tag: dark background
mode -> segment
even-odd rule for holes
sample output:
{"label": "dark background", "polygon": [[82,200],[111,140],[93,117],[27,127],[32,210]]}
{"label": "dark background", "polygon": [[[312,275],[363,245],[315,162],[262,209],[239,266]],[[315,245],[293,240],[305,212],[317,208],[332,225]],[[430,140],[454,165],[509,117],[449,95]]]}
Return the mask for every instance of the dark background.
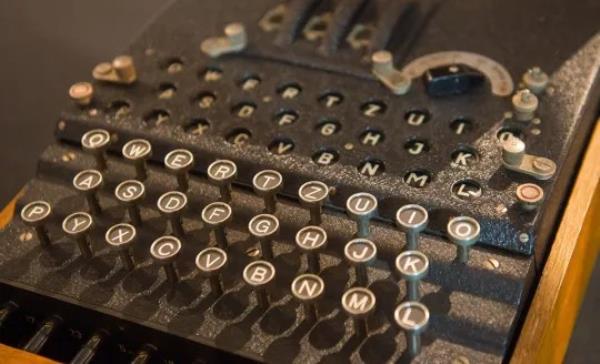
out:
{"label": "dark background", "polygon": [[[153,17],[172,1],[158,0],[106,0],[102,1],[60,0],[47,1],[33,0],[0,1],[0,120],[3,126],[0,136],[0,205],[5,205],[34,173],[38,154],[52,141],[52,133],[60,111],[67,99],[68,86],[77,81],[90,80],[92,67],[100,61],[110,60],[127,46]],[[570,344],[565,363],[585,363],[600,362],[600,348],[597,337],[600,327],[600,316],[595,311],[600,305],[600,264],[597,264]],[[196,15],[201,23],[201,15]]]}

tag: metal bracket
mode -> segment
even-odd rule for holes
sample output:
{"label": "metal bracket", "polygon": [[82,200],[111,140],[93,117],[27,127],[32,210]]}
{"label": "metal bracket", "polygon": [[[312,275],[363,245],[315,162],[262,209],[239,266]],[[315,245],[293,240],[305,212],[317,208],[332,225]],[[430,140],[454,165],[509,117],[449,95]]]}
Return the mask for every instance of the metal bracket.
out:
{"label": "metal bracket", "polygon": [[223,37],[212,37],[204,40],[201,45],[201,50],[212,58],[216,58],[224,54],[235,53],[239,52],[246,48],[247,44],[247,37],[244,25],[241,23],[231,23],[226,26],[224,30],[225,36]]}
{"label": "metal bracket", "polygon": [[551,160],[547,158],[528,154],[525,153],[525,143],[521,140],[513,136],[503,143],[502,159],[504,167],[510,170],[525,174],[533,177],[539,180],[549,180],[555,173],[557,168],[555,163]]}
{"label": "metal bracket", "polygon": [[137,80],[137,75],[134,63],[132,57],[124,55],[115,58],[112,63],[106,62],[101,63],[95,66],[92,72],[92,75],[94,79],[101,81],[123,84],[131,84]]}
{"label": "metal bracket", "polygon": [[410,90],[411,82],[412,82],[410,78],[405,76],[402,72],[394,68],[393,63],[393,58],[391,53],[383,49],[372,54],[371,61],[372,59],[372,73],[387,87],[396,95],[404,95]]}

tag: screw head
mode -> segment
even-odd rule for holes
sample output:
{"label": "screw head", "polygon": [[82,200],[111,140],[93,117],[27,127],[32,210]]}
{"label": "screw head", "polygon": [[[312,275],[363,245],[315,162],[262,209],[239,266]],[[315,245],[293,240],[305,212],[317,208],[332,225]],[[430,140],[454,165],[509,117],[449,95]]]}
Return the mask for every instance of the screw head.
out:
{"label": "screw head", "polygon": [[306,252],[315,251],[319,250],[323,248],[327,245],[327,235],[326,231],[322,228],[318,226],[306,226],[299,230],[296,235],[295,238],[296,245],[302,250]]}
{"label": "screw head", "polygon": [[248,228],[250,232],[254,237],[259,238],[266,238],[268,239],[274,237],[279,231],[279,220],[274,215],[266,214],[259,214],[252,218],[249,223]]}
{"label": "screw head", "polygon": [[177,149],[170,152],[165,156],[164,161],[165,166],[170,170],[176,172],[185,171],[189,171],[193,167],[194,161],[194,157],[192,153],[188,150],[184,149]]}
{"label": "screw head", "polygon": [[111,139],[110,133],[103,129],[95,129],[87,132],[83,135],[81,141],[82,147],[86,150],[94,152],[95,151],[103,151],[109,146]]}
{"label": "screw head", "polygon": [[123,146],[122,151],[123,156],[127,159],[132,161],[145,160],[151,156],[152,152],[152,147],[149,141],[142,139],[134,139],[129,141]]}
{"label": "screw head", "polygon": [[232,161],[228,160],[217,160],[211,163],[207,169],[207,173],[210,180],[214,183],[218,185],[226,185],[232,182],[237,176],[237,168],[236,164]]}
{"label": "screw head", "polygon": [[418,302],[408,301],[410,302],[405,302],[399,305],[394,312],[394,319],[399,327],[410,333],[419,333],[425,330],[429,322],[430,314],[426,306]]}
{"label": "screw head", "polygon": [[354,265],[361,264],[367,264],[371,262],[376,258],[377,252],[377,248],[375,244],[371,241],[367,239],[362,238],[358,238],[350,241],[345,245],[344,249],[344,253],[345,257],[350,263]]}
{"label": "screw head", "polygon": [[325,183],[318,181],[309,181],[300,186],[298,193],[301,203],[305,205],[309,206],[317,204],[321,204],[326,201],[329,195],[329,187]]}
{"label": "screw head", "polygon": [[346,291],[343,295],[341,299],[342,306],[346,313],[355,318],[363,318],[373,312],[376,306],[376,298],[372,291],[363,287],[353,287]]}
{"label": "screw head", "polygon": [[415,204],[411,204],[403,206],[397,210],[395,217],[396,217],[395,221],[397,226],[404,231],[410,231],[419,232],[423,231],[426,227],[428,222],[428,213],[426,209],[419,205]]}
{"label": "screw head", "polygon": [[450,238],[455,244],[467,247],[476,243],[480,235],[480,225],[476,219],[466,216],[459,216],[451,219],[447,225],[447,232]]}
{"label": "screw head", "polygon": [[143,183],[139,181],[135,180],[127,180],[122,182],[116,187],[114,192],[115,196],[120,202],[125,203],[134,203],[139,201],[143,199],[145,195],[145,187]]}
{"label": "screw head", "polygon": [[262,260],[258,260],[250,263],[244,268],[243,273],[243,278],[246,283],[251,286],[257,288],[263,287],[267,285],[272,282],[275,277],[276,273],[275,267],[270,263],[266,261]]}
{"label": "screw head", "polygon": [[426,255],[418,251],[412,250],[414,251],[406,251],[398,255],[395,261],[395,265],[396,269],[400,274],[402,278],[408,281],[419,281],[427,275],[429,268],[429,260]]}
{"label": "screw head", "polygon": [[206,206],[202,211],[201,215],[202,221],[206,224],[210,226],[220,226],[229,222],[232,218],[232,210],[229,204],[222,202],[215,202]]}
{"label": "screw head", "polygon": [[313,302],[323,295],[325,288],[325,284],[322,278],[317,275],[313,274],[302,274],[294,279],[291,284],[291,291],[293,296],[298,300],[302,302]]}
{"label": "screw head", "polygon": [[187,197],[185,194],[178,191],[171,191],[165,193],[161,195],[157,202],[157,206],[160,212],[164,214],[176,214],[181,212],[187,205]]}
{"label": "screw head", "polygon": [[253,179],[253,183],[254,189],[259,196],[263,196],[270,195],[277,193],[283,188],[283,179],[282,175],[278,172],[273,170],[263,170],[254,175]]}
{"label": "screw head", "polygon": [[85,170],[80,172],[74,177],[73,181],[73,185],[78,191],[86,193],[87,192],[93,192],[97,190],[102,186],[103,182],[103,176],[98,170]]}
{"label": "screw head", "polygon": [[349,216],[354,219],[369,218],[376,214],[378,203],[376,197],[371,194],[367,193],[357,193],[352,195],[347,199],[346,204],[346,209]]}

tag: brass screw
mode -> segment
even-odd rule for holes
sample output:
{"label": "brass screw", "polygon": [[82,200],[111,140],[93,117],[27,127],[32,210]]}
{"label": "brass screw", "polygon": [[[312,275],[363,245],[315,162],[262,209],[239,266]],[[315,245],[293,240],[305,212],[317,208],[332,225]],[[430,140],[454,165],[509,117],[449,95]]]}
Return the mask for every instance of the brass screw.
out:
{"label": "brass screw", "polygon": [[497,259],[493,258],[489,258],[486,262],[486,268],[487,268],[491,270],[494,270],[500,267],[500,263]]}

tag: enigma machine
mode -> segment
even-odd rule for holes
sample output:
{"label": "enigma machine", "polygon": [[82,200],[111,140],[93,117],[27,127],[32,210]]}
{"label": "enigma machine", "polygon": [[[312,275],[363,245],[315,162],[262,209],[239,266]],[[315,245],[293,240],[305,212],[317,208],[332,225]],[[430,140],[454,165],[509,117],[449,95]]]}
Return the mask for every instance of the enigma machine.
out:
{"label": "enigma machine", "polygon": [[445,0],[288,0],[216,1],[180,0],[165,8],[122,55],[110,55],[90,70],[90,80],[72,84],[62,114],[47,116],[56,122],[55,140],[40,156],[36,174],[2,214],[0,244],[0,352],[27,363],[225,363],[248,362],[291,363],[550,363],[562,361],[589,272],[598,250],[598,177],[600,173],[600,128],[596,127],[600,102],[600,3],[596,0]]}

